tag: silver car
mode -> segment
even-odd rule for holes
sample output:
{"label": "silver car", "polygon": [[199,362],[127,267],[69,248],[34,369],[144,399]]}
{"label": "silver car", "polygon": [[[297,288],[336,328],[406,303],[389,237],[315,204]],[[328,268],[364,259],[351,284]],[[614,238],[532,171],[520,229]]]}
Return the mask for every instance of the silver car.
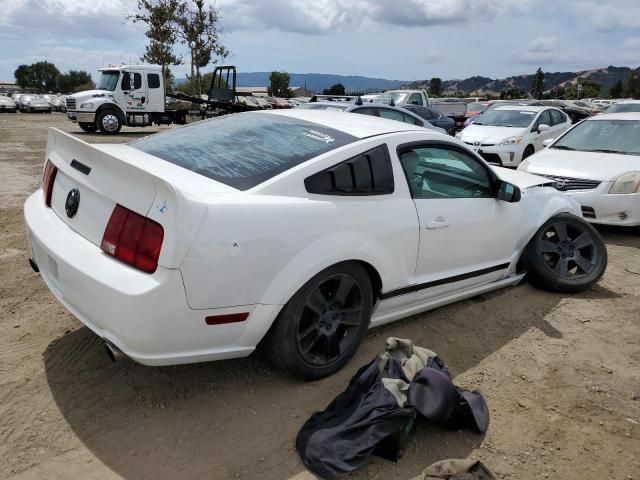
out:
{"label": "silver car", "polygon": [[14,113],[18,110],[16,104],[12,98],[5,96],[0,96],[0,112],[9,112]]}
{"label": "silver car", "polygon": [[48,101],[44,98],[37,95],[23,95],[20,99],[19,105],[20,111],[24,113],[28,112],[31,113],[39,112],[52,113],[52,107]]}

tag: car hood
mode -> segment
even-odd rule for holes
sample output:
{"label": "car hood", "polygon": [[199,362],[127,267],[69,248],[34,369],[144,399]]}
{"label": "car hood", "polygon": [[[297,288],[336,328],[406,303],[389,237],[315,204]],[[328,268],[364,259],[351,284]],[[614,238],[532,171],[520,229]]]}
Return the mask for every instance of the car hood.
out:
{"label": "car hood", "polygon": [[15,102],[11,99],[7,97],[0,97],[0,103],[2,104],[15,105]]}
{"label": "car hood", "polygon": [[570,151],[548,148],[528,158],[529,164],[527,169],[528,173],[576,178],[583,178],[604,181],[610,181],[629,171],[640,171],[640,155],[629,155],[605,153]]}
{"label": "car hood", "polygon": [[531,188],[529,187],[539,186],[552,183],[549,179],[544,177],[525,172],[489,165],[492,169],[501,180],[517,186],[521,189]]}
{"label": "car hood", "polygon": [[511,136],[525,135],[527,131],[527,128],[517,127],[503,127],[483,125],[477,125],[477,123],[473,123],[464,129],[461,134],[461,140],[467,143],[473,143],[478,140],[482,143],[497,143]]}

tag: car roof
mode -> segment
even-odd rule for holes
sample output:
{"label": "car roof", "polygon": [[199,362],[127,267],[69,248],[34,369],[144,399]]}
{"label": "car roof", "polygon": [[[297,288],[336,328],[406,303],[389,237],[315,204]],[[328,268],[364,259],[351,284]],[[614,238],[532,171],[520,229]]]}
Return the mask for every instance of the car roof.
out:
{"label": "car roof", "polygon": [[523,111],[532,112],[538,112],[545,109],[550,107],[544,106],[540,106],[520,105],[506,105],[500,106],[495,108],[494,111],[501,110]]}
{"label": "car roof", "polygon": [[614,120],[625,120],[640,121],[640,112],[621,112],[619,113],[605,113],[587,118],[586,120],[591,121]]}
{"label": "car roof", "polygon": [[343,112],[321,110],[299,109],[290,109],[288,110],[276,110],[255,112],[256,114],[269,115],[281,115],[311,122],[341,131],[358,138],[364,138],[372,136],[390,133],[410,131],[426,131],[423,127],[377,117],[364,115],[347,115]]}

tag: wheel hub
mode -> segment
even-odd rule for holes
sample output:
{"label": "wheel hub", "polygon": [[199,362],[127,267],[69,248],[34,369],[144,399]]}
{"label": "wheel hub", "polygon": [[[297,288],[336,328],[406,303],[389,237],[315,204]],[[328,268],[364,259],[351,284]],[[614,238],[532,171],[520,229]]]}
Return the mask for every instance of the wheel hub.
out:
{"label": "wheel hub", "polygon": [[334,304],[330,304],[327,308],[323,309],[323,311],[319,318],[318,325],[319,330],[322,335],[327,336],[332,336],[336,331],[341,322],[342,318],[342,314],[338,310]]}
{"label": "wheel hub", "polygon": [[116,115],[109,114],[109,115],[104,116],[102,122],[102,126],[108,131],[114,131],[117,127],[118,123],[118,119],[114,116]]}

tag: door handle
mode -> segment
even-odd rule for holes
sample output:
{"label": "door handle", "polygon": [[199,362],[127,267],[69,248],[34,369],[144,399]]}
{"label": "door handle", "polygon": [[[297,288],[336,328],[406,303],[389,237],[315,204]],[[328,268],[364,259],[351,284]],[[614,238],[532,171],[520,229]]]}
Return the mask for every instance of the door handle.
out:
{"label": "door handle", "polygon": [[426,228],[429,229],[433,229],[449,227],[450,226],[449,222],[443,221],[431,221],[427,223]]}

